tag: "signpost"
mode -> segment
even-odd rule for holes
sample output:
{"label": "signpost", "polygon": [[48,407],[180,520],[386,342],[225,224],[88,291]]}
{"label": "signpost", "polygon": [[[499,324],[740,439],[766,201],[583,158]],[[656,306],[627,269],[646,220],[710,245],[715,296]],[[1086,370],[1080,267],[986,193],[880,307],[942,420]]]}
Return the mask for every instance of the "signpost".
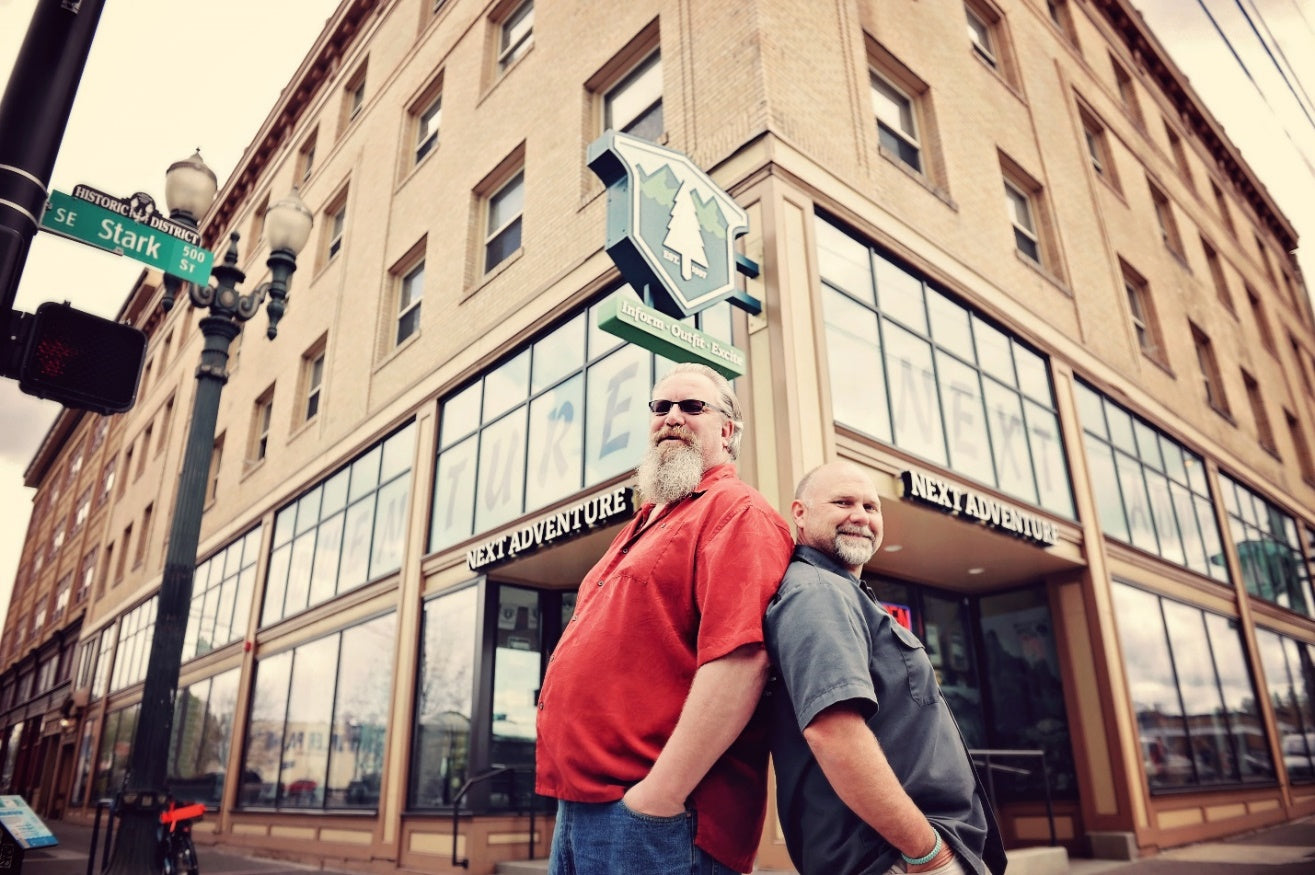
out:
{"label": "signpost", "polygon": [[214,255],[201,245],[198,233],[157,214],[152,199],[140,193],[127,200],[115,198],[80,184],[72,196],[52,189],[40,224],[43,228],[104,250],[127,256],[185,280],[204,284],[208,282]]}

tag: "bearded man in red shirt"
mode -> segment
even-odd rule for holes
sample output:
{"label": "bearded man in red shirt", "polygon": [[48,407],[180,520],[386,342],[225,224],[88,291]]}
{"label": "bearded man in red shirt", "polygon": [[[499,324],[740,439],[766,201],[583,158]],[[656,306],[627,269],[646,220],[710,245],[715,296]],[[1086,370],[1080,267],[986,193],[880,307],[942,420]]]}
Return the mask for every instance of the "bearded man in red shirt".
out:
{"label": "bearded man in red shirt", "polygon": [[643,504],[581,584],[575,612],[549,662],[538,702],[537,792],[559,799],[549,870],[552,875],[716,875],[751,871],[764,820],[766,797],[766,724],[755,715],[768,671],[761,617],[789,562],[793,544],[787,524],[762,495],[738,479],[734,464],[744,429],[741,411],[730,383],[706,365],[681,364],[656,384],[651,398],[650,446],[637,474]]}

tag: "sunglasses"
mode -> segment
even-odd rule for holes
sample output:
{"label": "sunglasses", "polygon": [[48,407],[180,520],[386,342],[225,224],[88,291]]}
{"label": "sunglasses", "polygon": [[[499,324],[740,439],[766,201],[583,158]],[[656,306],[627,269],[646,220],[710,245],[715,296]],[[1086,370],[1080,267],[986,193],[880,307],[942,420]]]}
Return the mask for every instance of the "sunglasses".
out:
{"label": "sunglasses", "polygon": [[648,402],[648,407],[654,415],[667,415],[673,406],[678,407],[683,414],[690,415],[698,415],[707,410],[713,410],[729,416],[725,411],[707,402],[695,399],[688,399],[677,401],[661,399]]}

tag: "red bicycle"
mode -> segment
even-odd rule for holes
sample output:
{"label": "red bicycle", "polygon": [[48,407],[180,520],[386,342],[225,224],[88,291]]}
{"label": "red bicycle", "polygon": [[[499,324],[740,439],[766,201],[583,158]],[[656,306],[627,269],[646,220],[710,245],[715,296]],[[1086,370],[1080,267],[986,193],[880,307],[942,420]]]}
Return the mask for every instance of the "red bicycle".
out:
{"label": "red bicycle", "polygon": [[174,799],[170,797],[167,809],[160,814],[160,825],[158,829],[158,845],[161,858],[160,864],[163,875],[198,875],[199,869],[196,851],[192,838],[192,823],[204,815],[206,805],[199,803],[177,807]]}

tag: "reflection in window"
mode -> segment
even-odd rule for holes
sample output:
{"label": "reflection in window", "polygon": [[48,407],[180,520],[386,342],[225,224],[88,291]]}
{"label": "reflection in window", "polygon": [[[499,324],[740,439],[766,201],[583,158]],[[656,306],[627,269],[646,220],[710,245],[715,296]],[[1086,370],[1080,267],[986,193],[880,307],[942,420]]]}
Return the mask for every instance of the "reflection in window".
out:
{"label": "reflection in window", "polygon": [[1074,509],[1048,370],[1045,360],[901,266],[820,217],[815,223],[830,374],[832,411],[836,422],[916,455],[1061,516],[1073,519]]}
{"label": "reflection in window", "polygon": [[261,625],[268,625],[328,600],[341,593],[399,570],[406,526],[415,435],[414,424],[410,424],[374,446],[277,513]]}
{"label": "reflection in window", "polygon": [[[73,788],[70,797],[70,805],[81,807],[84,803],[84,796],[90,782],[93,756],[93,743],[98,725],[98,720],[93,717],[84,722],[81,737],[78,745]],[[0,774],[0,778],[7,786],[8,778]]]}
{"label": "reflection in window", "polygon": [[240,669],[234,668],[222,674],[201,681],[179,690],[177,694],[167,772],[170,791],[178,798],[203,803],[212,808],[220,806],[233,732]]}
{"label": "reflection in window", "polygon": [[96,799],[113,797],[121,788],[126,770],[135,732],[140,705],[135,704],[110,713],[106,718],[95,767],[95,776],[92,783],[92,796]]}
{"label": "reflection in window", "polygon": [[195,573],[192,598],[182,656],[185,661],[241,638],[245,635],[253,595],[260,538],[260,528],[256,527],[198,566]]}
{"label": "reflection in window", "polygon": [[145,679],[147,662],[153,638],[158,597],[154,596],[120,617],[119,623],[119,645],[115,658],[110,691],[115,692]]}
{"label": "reflection in window", "polygon": [[468,775],[470,734],[473,699],[479,588],[471,586],[427,601],[424,609],[421,665],[418,673],[417,714],[413,745],[409,805],[416,808],[448,807]]}
{"label": "reflection in window", "polygon": [[1256,640],[1267,684],[1267,690],[1280,736],[1280,748],[1288,778],[1293,783],[1315,781],[1315,686],[1315,645],[1304,643],[1262,628],[1256,628]]}
{"label": "reflection in window", "polygon": [[[634,468],[642,455],[650,419],[646,406],[654,375],[662,372],[664,360],[596,327],[599,302],[567,320],[511,358],[489,369],[481,378],[443,400],[429,549],[441,550]],[[729,304],[722,303],[685,322],[723,341],[730,342]],[[637,298],[628,285],[613,294]]]}
{"label": "reflection in window", "polygon": [[1251,678],[1246,669],[1237,622],[1116,582],[1112,586],[1125,665],[1138,726],[1144,768],[1152,790],[1226,783],[1233,784],[1273,780],[1273,772]]}
{"label": "reflection in window", "polygon": [[1315,606],[1301,553],[1295,519],[1280,508],[1228,475],[1220,472],[1220,482],[1225,506],[1227,510],[1229,534],[1236,550],[1247,592],[1301,614],[1315,617]]}
{"label": "reflection in window", "polygon": [[395,614],[388,614],[258,662],[252,708],[247,734],[239,801],[243,806],[314,809],[377,808],[382,774],[384,742],[388,722],[394,654]]}
{"label": "reflection in window", "polygon": [[1077,405],[1102,529],[1106,536],[1128,543],[1196,572],[1226,583],[1229,579],[1202,458],[1080,381],[1076,383]]}

